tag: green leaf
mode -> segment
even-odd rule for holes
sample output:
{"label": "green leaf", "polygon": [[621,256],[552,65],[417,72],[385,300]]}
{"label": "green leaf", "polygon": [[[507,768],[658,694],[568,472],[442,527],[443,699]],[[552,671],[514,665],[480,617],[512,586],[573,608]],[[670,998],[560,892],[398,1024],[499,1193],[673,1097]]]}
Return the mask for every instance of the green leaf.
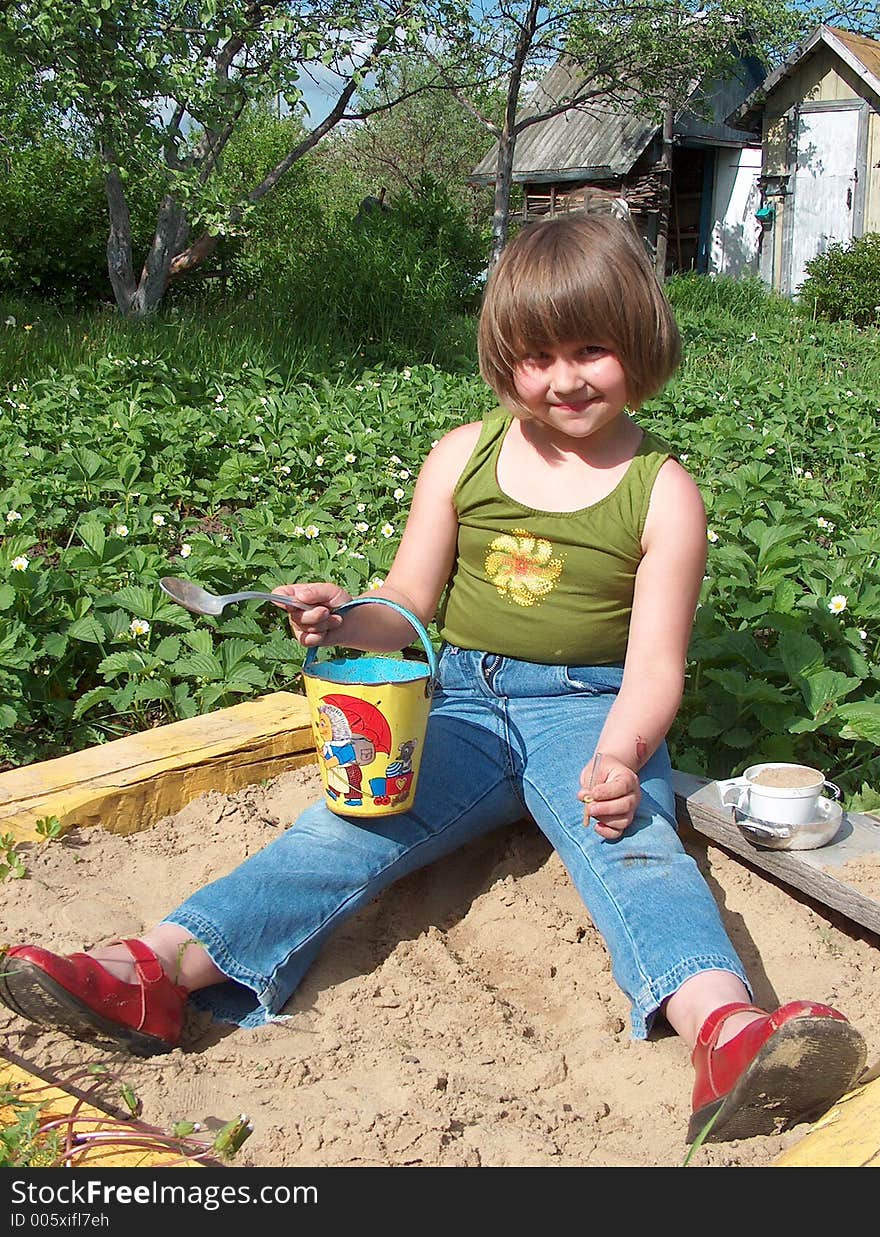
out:
{"label": "green leaf", "polygon": [[172,668],[175,674],[213,680],[222,679],[224,675],[223,668],[219,659],[213,653],[195,653],[191,655],[180,658]]}
{"label": "green leaf", "polygon": [[89,643],[102,644],[107,638],[107,632],[101,623],[92,615],[87,615],[82,618],[78,619],[71,623],[67,629],[68,637]]}
{"label": "green leaf", "polygon": [[113,699],[117,689],[108,685],[104,685],[92,689],[82,695],[76,702],[73,713],[74,719],[80,719],[91,709],[99,704]]}
{"label": "green leaf", "polygon": [[706,738],[716,736],[722,732],[723,728],[722,724],[715,718],[704,714],[693,718],[688,727],[688,734],[696,738]]}
{"label": "green leaf", "polygon": [[855,702],[838,707],[837,715],[845,721],[845,725],[841,733],[841,738],[852,739],[864,739],[880,746],[880,703],[872,702]]}
{"label": "green leaf", "polygon": [[106,541],[105,534],[102,526],[96,522],[90,521],[84,521],[79,526],[78,530],[80,538],[85,546],[97,560],[101,560],[104,552]]}
{"label": "green leaf", "polygon": [[811,714],[816,718],[822,711],[829,712],[828,706],[837,704],[862,684],[860,680],[829,669],[825,669],[804,676],[799,684],[804,701]]}

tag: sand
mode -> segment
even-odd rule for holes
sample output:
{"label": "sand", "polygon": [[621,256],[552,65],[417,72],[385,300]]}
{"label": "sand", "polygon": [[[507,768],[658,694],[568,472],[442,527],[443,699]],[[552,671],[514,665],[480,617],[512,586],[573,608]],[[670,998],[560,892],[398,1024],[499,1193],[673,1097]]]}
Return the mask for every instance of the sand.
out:
{"label": "sand", "polygon": [[[188,1016],[182,1049],[146,1061],[40,1030],[0,1008],[0,1027],[8,1052],[61,1080],[87,1062],[101,1061],[123,1075],[141,1100],[144,1120],[164,1128],[185,1117],[214,1126],[246,1111],[255,1129],[230,1168],[353,1166],[680,1166],[685,1158],[692,1075],[686,1047],[663,1025],[644,1043],[629,1039],[628,1004],[611,977],[607,954],[560,861],[534,826],[527,822],[488,837],[393,887],[347,923],[324,951],[285,1010],[289,1020],[251,1031],[222,1025],[193,1010]],[[312,770],[298,770],[228,797],[210,793],[140,834],[121,838],[94,827],[24,850],[28,877],[3,883],[0,940],[70,951],[146,930],[198,886],[228,870],[277,835],[318,792]],[[707,878],[763,1005],[801,998],[830,1002],[845,1012],[867,1039],[869,1068],[880,1056],[880,939],[693,835],[685,842]],[[782,1135],[701,1146],[691,1166],[767,1166],[809,1130],[805,1124]]]}

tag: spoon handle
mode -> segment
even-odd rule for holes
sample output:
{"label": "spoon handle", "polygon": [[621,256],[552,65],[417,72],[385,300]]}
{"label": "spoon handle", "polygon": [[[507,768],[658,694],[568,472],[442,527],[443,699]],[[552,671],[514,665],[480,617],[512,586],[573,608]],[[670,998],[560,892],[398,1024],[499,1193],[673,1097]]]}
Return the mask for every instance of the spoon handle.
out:
{"label": "spoon handle", "polygon": [[312,603],[303,603],[291,597],[281,594],[252,591],[243,591],[227,595],[223,598],[224,604],[247,600],[263,600],[281,604],[293,609],[304,611],[311,608]]}

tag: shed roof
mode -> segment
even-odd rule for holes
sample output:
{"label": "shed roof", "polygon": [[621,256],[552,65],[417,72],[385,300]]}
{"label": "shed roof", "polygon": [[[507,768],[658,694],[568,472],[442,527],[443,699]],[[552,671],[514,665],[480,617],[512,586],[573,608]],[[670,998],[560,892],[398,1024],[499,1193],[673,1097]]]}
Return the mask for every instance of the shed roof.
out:
{"label": "shed roof", "polygon": [[734,111],[727,118],[727,122],[735,128],[751,132],[759,132],[766,99],[780,84],[790,78],[820,46],[828,47],[863,80],[868,88],[880,98],[880,42],[851,32],[821,24],[798,45],[780,66]]}
{"label": "shed roof", "polygon": [[[639,95],[634,91],[620,93],[614,102],[598,98],[526,127],[517,137],[514,156],[513,181],[533,183],[604,179],[627,174],[658,131],[658,121],[639,109]],[[682,140],[741,146],[748,143],[742,132],[728,125],[725,119],[735,99],[741,99],[763,79],[764,71],[757,61],[747,59],[722,83],[705,92],[712,113],[710,118],[683,110],[675,120],[675,135]],[[538,84],[519,118],[551,109],[584,85],[584,75],[570,62],[562,58]],[[491,183],[495,179],[497,164],[497,144],[487,154],[467,179],[472,183]],[[696,85],[690,96],[696,98]]]}

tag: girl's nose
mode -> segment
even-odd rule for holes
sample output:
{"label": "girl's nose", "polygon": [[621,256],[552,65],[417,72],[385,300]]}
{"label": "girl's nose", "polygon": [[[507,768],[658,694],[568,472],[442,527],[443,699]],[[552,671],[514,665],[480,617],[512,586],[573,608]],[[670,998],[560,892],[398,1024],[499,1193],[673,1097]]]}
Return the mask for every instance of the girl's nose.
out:
{"label": "girl's nose", "polygon": [[586,384],[586,379],[578,366],[562,359],[558,359],[554,365],[551,374],[551,383],[553,390],[560,394],[568,394],[582,389]]}

